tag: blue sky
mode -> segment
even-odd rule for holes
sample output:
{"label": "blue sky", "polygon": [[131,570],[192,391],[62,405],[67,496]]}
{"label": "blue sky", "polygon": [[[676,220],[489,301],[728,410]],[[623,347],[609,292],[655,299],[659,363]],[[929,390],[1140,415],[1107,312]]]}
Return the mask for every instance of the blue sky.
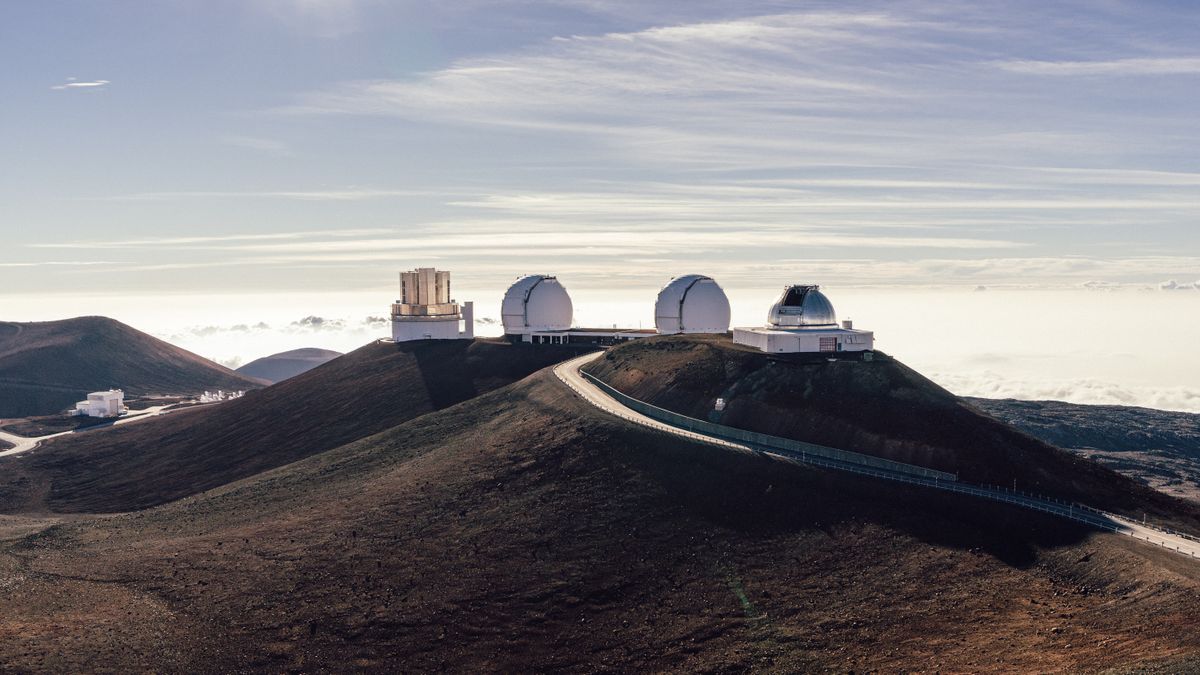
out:
{"label": "blue sky", "polygon": [[[509,280],[526,272],[555,272],[570,288],[582,321],[644,323],[652,294],[672,275],[697,272],[715,276],[735,300],[735,321],[755,321],[785,282],[818,282],[833,290],[837,306],[879,334],[879,345],[968,392],[1010,395],[1139,388],[1136,394],[1074,396],[1200,410],[1200,388],[1165,400],[1158,393],[1196,381],[1200,367],[1184,348],[1200,338],[1200,5],[1181,2],[618,2],[610,0],[467,0],[445,3],[320,0],[46,2],[0,3],[0,317],[24,320],[106,313],[227,362],[246,361],[276,347],[325,346],[346,349],[387,330],[371,322],[395,295],[396,271],[424,264],[451,269],[462,300],[476,299],[485,318]],[[1014,308],[1055,331],[1036,345],[1012,328]],[[1006,375],[1043,377],[1036,387],[997,385]],[[1143,324],[1168,337],[1146,342]]]}
{"label": "blue sky", "polygon": [[797,273],[836,284],[1042,286],[1191,284],[1200,278],[1199,198],[1200,10],[1186,3],[831,3],[478,2],[422,3],[322,0],[175,2],[6,2],[0,11],[2,179],[6,289],[21,292],[63,291],[103,281],[110,288],[188,292],[202,274],[209,289],[363,289],[390,283],[394,269],[428,261],[455,268],[467,285],[491,285],[533,268],[574,276],[577,287],[644,283],[685,266],[701,267],[730,284],[787,282]]}

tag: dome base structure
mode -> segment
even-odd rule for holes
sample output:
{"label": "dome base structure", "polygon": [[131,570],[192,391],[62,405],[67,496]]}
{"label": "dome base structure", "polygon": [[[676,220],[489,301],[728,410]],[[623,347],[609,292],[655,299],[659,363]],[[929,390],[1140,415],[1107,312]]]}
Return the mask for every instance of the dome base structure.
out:
{"label": "dome base structure", "polygon": [[734,342],[770,353],[812,353],[869,352],[874,349],[874,332],[854,329],[850,320],[839,324],[832,304],[816,285],[792,285],[785,288],[779,299],[768,312],[768,326],[735,328],[733,332]]}
{"label": "dome base structure", "polygon": [[406,317],[392,319],[392,341],[397,342],[403,342],[417,340],[439,340],[462,339],[468,337],[460,329],[460,319],[456,317],[447,319],[437,318]]}
{"label": "dome base structure", "polygon": [[735,328],[733,332],[734,343],[753,347],[767,353],[816,353],[865,352],[874,350],[874,332],[834,327],[824,328],[806,328],[788,329],[771,327],[759,328]]}

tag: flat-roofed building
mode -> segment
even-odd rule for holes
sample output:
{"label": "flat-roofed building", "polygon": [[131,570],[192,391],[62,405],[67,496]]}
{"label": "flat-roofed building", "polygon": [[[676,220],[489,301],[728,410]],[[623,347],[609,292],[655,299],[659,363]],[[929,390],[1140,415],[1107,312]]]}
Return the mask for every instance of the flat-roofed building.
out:
{"label": "flat-roofed building", "polygon": [[119,389],[89,393],[86,400],[77,402],[72,414],[79,416],[101,417],[116,417],[125,412],[124,397],[123,391]]}

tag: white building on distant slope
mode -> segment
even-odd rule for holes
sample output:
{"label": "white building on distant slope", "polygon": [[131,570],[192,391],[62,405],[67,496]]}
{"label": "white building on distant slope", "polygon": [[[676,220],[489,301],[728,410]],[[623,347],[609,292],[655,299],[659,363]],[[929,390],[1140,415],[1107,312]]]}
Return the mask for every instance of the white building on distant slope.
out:
{"label": "white building on distant slope", "polygon": [[113,390],[89,393],[86,400],[77,402],[72,414],[78,416],[103,417],[115,417],[121,415],[126,409],[124,405],[124,395],[122,390],[115,389]]}
{"label": "white building on distant slope", "polygon": [[473,315],[473,302],[466,302],[460,307],[451,296],[450,285],[450,273],[432,268],[420,268],[412,271],[400,273],[401,298],[391,306],[392,337],[395,342],[434,339],[470,339],[474,338]]}
{"label": "white building on distant slope", "polygon": [[197,399],[198,403],[211,403],[231,400],[243,397],[245,394],[245,390],[230,391],[218,390],[214,392],[205,390]]}
{"label": "white building on distant slope", "polygon": [[832,304],[816,285],[794,285],[786,288],[780,298],[770,309],[767,327],[735,328],[733,332],[734,342],[772,353],[823,352],[867,352],[874,349],[874,337],[871,331],[854,330],[850,320],[839,324]]}

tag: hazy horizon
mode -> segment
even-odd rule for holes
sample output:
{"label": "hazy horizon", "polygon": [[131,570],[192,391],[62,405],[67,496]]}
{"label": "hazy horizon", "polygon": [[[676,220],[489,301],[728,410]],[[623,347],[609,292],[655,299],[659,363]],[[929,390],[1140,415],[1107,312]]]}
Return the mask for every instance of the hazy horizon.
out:
{"label": "hazy horizon", "polygon": [[[857,327],[875,331],[877,346],[958,395],[1003,398],[1063,400],[1076,403],[1131,405],[1200,413],[1200,362],[1191,355],[1200,338],[1200,323],[1192,311],[1196,301],[1190,294],[1147,290],[1058,290],[896,289],[825,287],[841,318],[854,318]],[[380,288],[375,292],[239,296],[241,307],[231,307],[229,296],[140,296],[109,303],[114,318],[225,365],[235,368],[261,356],[302,347],[318,347],[345,352],[391,334],[385,315],[392,293]],[[653,327],[654,287],[613,292],[575,289],[563,278],[573,297],[577,326]],[[734,325],[761,325],[780,288],[728,288]],[[478,336],[499,336],[499,301],[505,287],[457,290],[457,299],[475,301]],[[97,312],[81,310],[90,304],[70,296],[48,304],[43,297],[14,307],[22,320],[50,320]]]}
{"label": "hazy horizon", "polygon": [[1200,123],[1199,6],[1178,2],[947,3],[911,2],[668,2],[476,0],[446,4],[352,0],[185,1],[168,3],[11,3],[0,8],[0,54],[6,61],[0,139],[6,150],[0,193],[0,320],[26,320],[109,315],[228,365],[301,345],[347,350],[387,331],[369,319],[385,315],[400,270],[428,264],[452,270],[459,300],[473,299],[490,319],[507,283],[522,273],[556,273],[572,292],[579,323],[650,325],[653,294],[672,275],[699,272],[716,277],[734,299],[734,323],[758,324],[779,287],[792,281],[823,284],[842,315],[877,333],[878,345],[959,394],[1135,404],[1200,412],[1200,367],[1188,348],[1200,335]]}

